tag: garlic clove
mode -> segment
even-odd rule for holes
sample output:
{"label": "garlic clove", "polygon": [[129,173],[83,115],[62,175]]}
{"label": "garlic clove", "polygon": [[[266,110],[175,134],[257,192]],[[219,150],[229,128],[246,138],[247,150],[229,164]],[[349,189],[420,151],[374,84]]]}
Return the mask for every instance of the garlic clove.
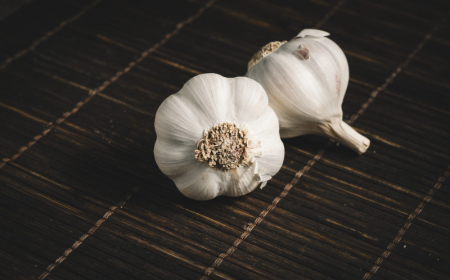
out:
{"label": "garlic clove", "polygon": [[250,122],[254,121],[257,123],[253,123],[255,127],[259,126],[259,118],[267,112],[265,111],[272,110],[268,106],[268,97],[264,90],[261,86],[255,86],[254,81],[245,77],[236,77],[230,81],[231,93],[231,104],[227,105],[230,107],[230,119],[235,122]]}
{"label": "garlic clove", "polygon": [[222,194],[223,190],[228,187],[224,183],[228,182],[220,172],[214,172],[212,168],[205,164],[197,161],[195,170],[193,167],[195,166],[186,166],[186,173],[181,177],[175,179],[171,177],[174,181],[178,189],[186,196],[193,199],[198,200],[209,200],[214,198]]}
{"label": "garlic clove", "polygon": [[304,37],[308,36],[321,37],[325,37],[330,35],[328,32],[316,29],[305,29],[301,31],[296,37]]}
{"label": "garlic clove", "polygon": [[[229,106],[233,101],[232,95],[230,93],[231,86],[230,82],[225,79],[221,76],[216,74],[208,74],[206,75],[199,75],[189,80],[180,91],[178,95],[183,98],[187,105],[197,116],[196,120],[206,128],[214,125],[219,122],[230,121],[229,116],[230,118],[232,108]],[[194,123],[194,120],[186,119],[189,122]]]}
{"label": "garlic clove", "polygon": [[246,194],[278,172],[284,159],[284,147],[279,135],[279,126],[277,116],[268,105],[268,99],[261,85],[250,79],[243,77],[228,79],[216,74],[203,74],[190,79],[179,92],[168,97],[157,110],[155,121],[155,128],[157,135],[154,151],[156,161],[161,171],[172,179],[180,191],[188,197],[198,200],[208,200],[220,195],[237,196]]}
{"label": "garlic clove", "polygon": [[255,189],[261,182],[256,173],[255,175],[252,167],[240,166],[232,172],[226,172],[221,175],[224,177],[224,182],[228,182],[228,183],[223,190],[222,195],[234,197],[241,196],[249,193]]}
{"label": "garlic clove", "polygon": [[[279,122],[274,111],[270,108],[262,115],[258,121],[254,121],[248,124],[249,127],[253,127],[252,132],[261,143],[260,145],[260,150],[254,148],[252,149],[258,157],[258,173],[261,174],[261,181],[268,181],[272,177],[267,174],[276,174],[283,162],[284,158],[284,146],[280,144],[280,137],[273,133],[274,130],[279,130]],[[264,123],[263,127],[257,123],[259,122]],[[283,154],[283,158],[279,156]]]}

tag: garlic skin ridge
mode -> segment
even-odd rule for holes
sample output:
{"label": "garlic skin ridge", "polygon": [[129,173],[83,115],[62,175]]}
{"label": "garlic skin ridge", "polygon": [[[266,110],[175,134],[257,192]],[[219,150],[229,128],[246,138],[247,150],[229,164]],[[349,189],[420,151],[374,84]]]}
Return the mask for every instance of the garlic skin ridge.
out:
{"label": "garlic skin ridge", "polygon": [[341,106],[349,81],[349,72],[348,65],[345,55],[338,45],[326,37],[330,34],[322,30],[305,29],[289,42],[281,45],[271,53],[256,61],[249,61],[249,69],[246,76],[260,83],[264,87],[269,98],[269,103],[276,113],[280,122],[280,133],[282,138],[288,138],[308,134],[322,135],[333,139],[355,151],[360,154],[365,152],[370,144],[370,140],[358,133],[342,120],[343,114]]}
{"label": "garlic skin ridge", "polygon": [[[161,171],[174,181],[178,189],[187,197],[198,200],[208,200],[221,195],[234,197],[244,195],[252,191],[261,183],[261,189],[271,177],[275,175],[281,167],[284,159],[284,146],[280,138],[278,118],[273,110],[269,107],[267,95],[262,87],[256,82],[246,77],[226,78],[216,74],[203,74],[190,79],[179,92],[168,97],[158,108],[155,119],[155,127],[157,138],[154,149],[155,160]],[[224,125],[224,131],[235,125],[246,138],[245,159],[236,166],[230,163],[231,168],[223,170],[210,166],[208,162],[201,161],[196,158],[199,150],[198,145],[205,136],[205,132],[217,125]],[[229,152],[234,156],[245,156],[241,152],[224,142],[219,150]]]}

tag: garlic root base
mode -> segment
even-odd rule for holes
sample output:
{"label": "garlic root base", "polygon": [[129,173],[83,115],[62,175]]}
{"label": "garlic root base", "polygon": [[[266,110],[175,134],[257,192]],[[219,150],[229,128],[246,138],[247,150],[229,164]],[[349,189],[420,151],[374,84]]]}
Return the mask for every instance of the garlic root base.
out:
{"label": "garlic root base", "polygon": [[353,150],[359,154],[363,153],[367,150],[370,145],[370,140],[357,132],[350,126],[339,118],[335,118],[327,122],[319,124],[319,128],[321,129],[323,134],[335,140],[345,146]]}

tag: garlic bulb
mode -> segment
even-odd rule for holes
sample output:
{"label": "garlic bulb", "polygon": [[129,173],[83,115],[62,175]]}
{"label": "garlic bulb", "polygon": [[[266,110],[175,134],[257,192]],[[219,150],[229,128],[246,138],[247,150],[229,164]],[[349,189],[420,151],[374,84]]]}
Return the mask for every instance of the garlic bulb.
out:
{"label": "garlic bulb", "polygon": [[342,120],[343,113],[341,107],[349,79],[348,63],[342,50],[332,41],[326,37],[329,33],[319,30],[305,29],[289,42],[272,42],[265,46],[257,53],[253,57],[249,64],[249,69],[246,76],[253,79],[261,84],[268,94],[270,106],[275,110],[280,122],[280,133],[282,138],[293,137],[306,134],[316,134],[325,136],[333,139],[361,154],[365,152],[369,146],[370,142],[367,138],[358,133]]}
{"label": "garlic bulb", "polygon": [[172,179],[180,191],[187,197],[198,200],[208,200],[220,195],[231,196],[240,196],[249,193],[262,183],[261,188],[281,167],[284,157],[284,147],[279,135],[279,123],[276,114],[268,105],[268,98],[263,88],[256,82],[246,77],[226,78],[216,74],[203,74],[190,79],[179,92],[168,97],[158,108],[155,119],[155,127],[157,138],[154,150],[155,159],[161,171]]}

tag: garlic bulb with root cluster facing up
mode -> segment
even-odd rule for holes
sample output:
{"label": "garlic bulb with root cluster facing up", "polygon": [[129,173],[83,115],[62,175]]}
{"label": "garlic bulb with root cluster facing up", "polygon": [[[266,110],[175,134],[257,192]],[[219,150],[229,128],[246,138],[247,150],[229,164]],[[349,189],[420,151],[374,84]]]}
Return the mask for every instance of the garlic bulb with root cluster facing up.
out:
{"label": "garlic bulb with root cluster facing up", "polygon": [[289,42],[271,42],[255,54],[249,64],[249,69],[246,76],[260,83],[264,87],[269,98],[269,103],[276,113],[280,122],[280,132],[282,139],[307,134],[317,134],[331,138],[350,148],[360,154],[365,152],[370,144],[370,140],[361,135],[342,120],[343,114],[341,107],[348,84],[349,78],[349,72],[347,60],[342,50],[334,42],[327,38],[328,33],[320,30],[310,29],[305,29]]}
{"label": "garlic bulb with root cluster facing up", "polygon": [[269,107],[267,95],[261,85],[246,77],[226,78],[216,74],[203,74],[190,79],[179,92],[168,97],[158,108],[155,119],[155,128],[157,135],[154,151],[156,162],[163,173],[172,179],[180,191],[187,197],[198,200],[208,200],[220,195],[231,196],[240,196],[249,193],[261,183],[261,189],[270,178],[276,174],[281,167],[284,159],[284,147],[279,134],[279,123],[275,112]]}

